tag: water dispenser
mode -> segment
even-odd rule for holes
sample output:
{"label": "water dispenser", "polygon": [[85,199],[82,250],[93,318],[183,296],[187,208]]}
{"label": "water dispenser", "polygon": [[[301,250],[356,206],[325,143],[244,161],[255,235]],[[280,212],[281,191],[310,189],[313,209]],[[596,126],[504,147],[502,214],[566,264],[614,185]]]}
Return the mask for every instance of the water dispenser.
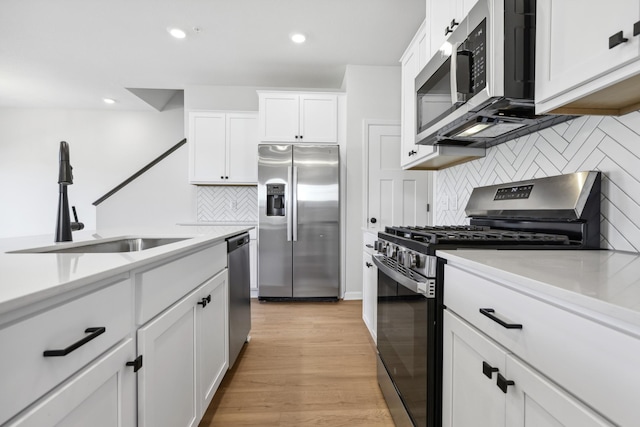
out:
{"label": "water dispenser", "polygon": [[266,216],[285,216],[285,184],[267,184],[267,209]]}

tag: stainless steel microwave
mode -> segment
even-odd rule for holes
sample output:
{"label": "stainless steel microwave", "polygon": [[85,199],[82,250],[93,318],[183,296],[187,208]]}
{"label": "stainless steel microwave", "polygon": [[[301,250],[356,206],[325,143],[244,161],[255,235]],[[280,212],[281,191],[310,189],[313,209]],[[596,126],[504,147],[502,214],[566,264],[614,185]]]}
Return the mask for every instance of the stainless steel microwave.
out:
{"label": "stainless steel microwave", "polygon": [[489,147],[572,118],[571,116],[535,115],[534,93],[536,0],[479,0],[415,79],[417,120],[416,143],[427,145],[456,145]]}

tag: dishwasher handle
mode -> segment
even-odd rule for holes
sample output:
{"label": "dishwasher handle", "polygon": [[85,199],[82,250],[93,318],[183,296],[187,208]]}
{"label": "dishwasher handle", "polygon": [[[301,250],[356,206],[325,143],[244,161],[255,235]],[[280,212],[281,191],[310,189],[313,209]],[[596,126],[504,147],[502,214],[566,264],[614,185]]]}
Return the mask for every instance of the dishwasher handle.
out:
{"label": "dishwasher handle", "polygon": [[229,238],[227,239],[227,243],[228,253],[230,253],[237,249],[238,249],[245,245],[249,244],[250,238],[248,233],[243,233],[243,234]]}

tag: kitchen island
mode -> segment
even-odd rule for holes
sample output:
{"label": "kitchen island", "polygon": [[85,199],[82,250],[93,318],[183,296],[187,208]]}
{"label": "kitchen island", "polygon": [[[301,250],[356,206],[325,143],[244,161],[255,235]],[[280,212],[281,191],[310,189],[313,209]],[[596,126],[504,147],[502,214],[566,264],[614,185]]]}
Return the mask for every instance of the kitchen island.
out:
{"label": "kitchen island", "polygon": [[465,250],[437,251],[438,256],[445,258],[443,357],[443,426],[465,425],[490,426],[507,425],[626,426],[637,425],[640,415],[636,397],[640,392],[640,369],[637,362],[640,351],[640,254],[602,250]]}
{"label": "kitchen island", "polygon": [[[53,245],[51,236],[1,240],[0,335],[3,351],[0,355],[0,376],[4,379],[0,391],[0,424],[36,426],[56,425],[62,421],[101,426],[177,426],[197,424],[212,398],[228,367],[228,295],[226,238],[248,231],[252,226],[206,226],[140,230],[115,230],[74,234],[76,241]],[[21,251],[80,246],[94,240],[109,241],[124,237],[179,238],[185,239],[141,251],[113,253],[25,253]]]}

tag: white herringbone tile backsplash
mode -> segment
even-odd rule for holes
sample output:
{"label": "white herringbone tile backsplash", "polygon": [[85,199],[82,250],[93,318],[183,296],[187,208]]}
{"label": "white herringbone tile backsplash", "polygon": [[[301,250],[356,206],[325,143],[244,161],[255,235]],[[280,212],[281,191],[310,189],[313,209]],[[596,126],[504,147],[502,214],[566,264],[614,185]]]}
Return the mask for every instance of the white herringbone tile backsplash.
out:
{"label": "white herringbone tile backsplash", "polygon": [[199,186],[197,190],[197,221],[238,222],[257,222],[257,186]]}
{"label": "white herringbone tile backsplash", "polygon": [[[635,112],[619,117],[584,116],[518,139],[487,149],[487,157],[436,172],[435,225],[469,224],[463,210],[474,187],[555,175],[587,170],[600,170],[603,174],[602,189],[601,246],[605,248],[638,252],[640,248],[640,112]],[[457,209],[449,209],[454,206],[457,197]]]}

